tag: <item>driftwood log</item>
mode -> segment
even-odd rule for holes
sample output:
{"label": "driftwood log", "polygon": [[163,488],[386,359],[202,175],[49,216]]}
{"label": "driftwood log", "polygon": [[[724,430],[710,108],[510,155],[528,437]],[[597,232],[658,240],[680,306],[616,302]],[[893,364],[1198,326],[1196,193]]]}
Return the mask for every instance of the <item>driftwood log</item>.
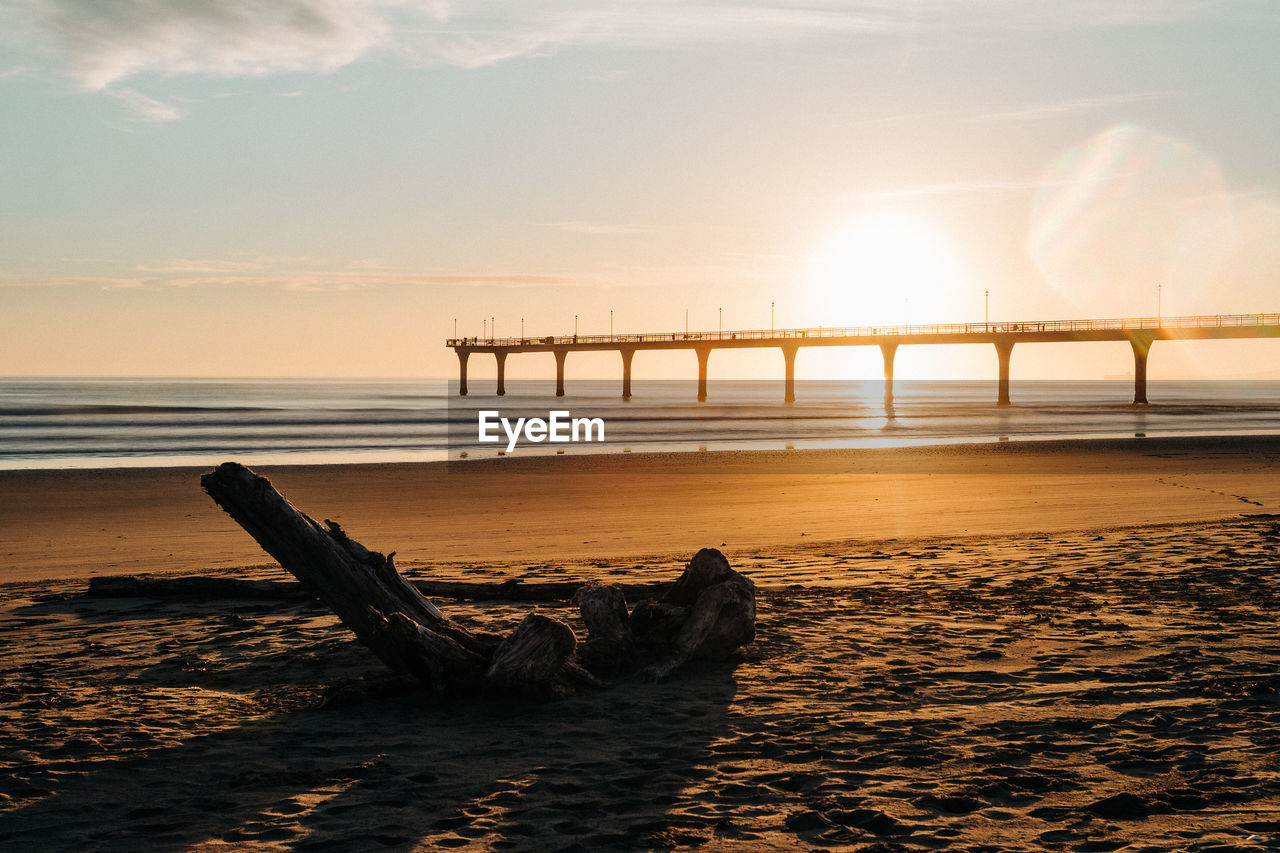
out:
{"label": "driftwood log", "polygon": [[292,506],[265,478],[236,463],[227,462],[201,477],[202,488],[272,556],[339,617],[392,671],[414,675],[439,697],[481,694],[546,700],[605,685],[604,679],[637,673],[649,679],[663,678],[692,658],[724,658],[754,639],[754,586],[748,578],[732,570],[722,553],[714,549],[701,549],[661,598],[644,600],[629,613],[622,588],[592,583],[574,595],[588,633],[581,645],[568,625],[539,613],[529,613],[506,639],[470,629],[448,617],[395,569],[394,553],[383,556],[350,539],[336,523],[327,520],[323,526]]}

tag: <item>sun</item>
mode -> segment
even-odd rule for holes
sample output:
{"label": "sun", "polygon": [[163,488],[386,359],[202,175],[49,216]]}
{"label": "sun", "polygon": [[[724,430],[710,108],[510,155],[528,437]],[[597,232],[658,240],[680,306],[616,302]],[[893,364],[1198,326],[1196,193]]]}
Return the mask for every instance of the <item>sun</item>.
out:
{"label": "sun", "polygon": [[842,223],[825,236],[810,261],[810,290],[815,316],[827,319],[823,326],[879,326],[954,321],[954,305],[961,286],[959,268],[947,240],[924,220],[904,214],[877,213],[865,214]]}

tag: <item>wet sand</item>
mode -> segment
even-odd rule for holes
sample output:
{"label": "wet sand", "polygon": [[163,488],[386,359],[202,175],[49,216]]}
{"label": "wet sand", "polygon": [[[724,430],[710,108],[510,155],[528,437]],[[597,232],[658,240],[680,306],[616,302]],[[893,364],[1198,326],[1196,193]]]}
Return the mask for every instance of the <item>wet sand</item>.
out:
{"label": "wet sand", "polygon": [[[701,477],[667,474],[667,507],[647,484],[635,524],[669,536],[614,558],[609,537],[626,526],[615,496],[596,490],[604,521],[582,532],[546,529],[531,559],[445,528],[442,537],[456,551],[412,563],[410,576],[457,580],[675,577],[686,553],[664,547],[686,524],[720,524],[740,535],[723,549],[759,586],[758,640],[738,662],[689,670],[660,685],[632,684],[550,705],[439,704],[392,677],[317,603],[281,601],[86,598],[84,574],[117,572],[90,554],[60,569],[65,581],[20,580],[0,588],[0,845],[17,849],[219,850],[253,846],[280,850],[501,849],[1229,850],[1280,845],[1280,694],[1275,636],[1280,590],[1280,541],[1274,441],[1093,446],[1044,470],[1056,448],[996,448],[824,460],[857,468],[831,475],[715,473],[730,511],[695,504],[715,492]],[[177,568],[242,577],[284,577],[255,553],[222,568],[198,550],[233,534],[198,518],[170,549]],[[357,471],[271,471],[275,480],[305,511],[327,493],[372,521],[378,509],[361,505]],[[514,624],[531,604],[443,602],[450,614],[499,632]],[[383,506],[424,514],[440,511],[400,468],[407,494],[383,495]],[[739,476],[786,495],[769,513],[725,485]],[[481,488],[457,524],[470,531],[496,517],[481,506]],[[31,490],[33,506],[76,479],[37,474],[47,491]],[[183,483],[175,472],[128,472],[140,482]],[[35,547],[12,533],[6,496],[4,551]],[[162,518],[175,511],[153,491],[146,511]],[[350,534],[376,547],[385,545],[344,516]],[[548,613],[575,623],[569,607],[538,605]],[[890,502],[891,481],[910,478]],[[892,509],[865,505],[879,494]],[[499,497],[508,510],[525,498]]]}
{"label": "wet sand", "polygon": [[[1280,504],[1280,437],[1013,443],[871,450],[508,458],[447,467],[443,464],[259,467],[293,503],[318,519],[332,518],[370,548],[396,552],[401,565],[463,559],[488,564],[686,554],[708,545],[740,550],[823,540],[865,542],[885,539],[978,534],[997,535],[1221,518]],[[264,563],[264,554],[198,488],[200,469],[127,469],[117,470],[0,472],[0,582],[157,571],[193,571]]]}

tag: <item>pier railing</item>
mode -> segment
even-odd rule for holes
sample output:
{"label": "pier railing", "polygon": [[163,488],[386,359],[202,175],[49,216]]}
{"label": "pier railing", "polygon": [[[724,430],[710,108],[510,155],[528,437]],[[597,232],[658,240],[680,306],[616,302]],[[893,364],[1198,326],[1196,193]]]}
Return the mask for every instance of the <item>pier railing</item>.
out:
{"label": "pier railing", "polygon": [[582,344],[619,344],[717,341],[772,340],[973,334],[978,335],[1026,332],[1073,332],[1117,330],[1149,330],[1280,325],[1280,313],[1264,314],[1238,314],[1166,317],[1015,322],[979,322],[975,323],[801,328],[596,335],[568,335],[537,337],[465,337],[448,339],[445,344],[450,347],[481,346],[552,346]]}

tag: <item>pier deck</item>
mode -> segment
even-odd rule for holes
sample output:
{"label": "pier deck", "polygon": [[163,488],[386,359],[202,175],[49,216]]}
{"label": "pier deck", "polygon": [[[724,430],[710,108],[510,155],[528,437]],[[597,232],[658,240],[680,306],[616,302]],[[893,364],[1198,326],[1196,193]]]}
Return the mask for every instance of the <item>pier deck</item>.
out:
{"label": "pier deck", "polygon": [[631,397],[631,363],[636,351],[687,349],[696,352],[699,366],[698,400],[707,399],[707,364],[713,349],[779,347],[785,359],[784,399],[794,401],[794,359],[800,347],[879,346],[883,354],[886,403],[893,399],[893,361],[897,348],[904,345],[993,344],[999,357],[998,404],[1009,405],[1009,365],[1015,343],[1129,341],[1134,352],[1135,404],[1146,404],[1146,362],[1153,342],[1160,340],[1224,339],[1280,337],[1280,313],[1112,319],[1065,320],[860,327],[827,327],[783,329],[496,338],[450,338],[445,344],[456,351],[460,365],[459,394],[467,395],[467,362],[473,353],[491,353],[497,360],[497,394],[505,394],[505,360],[513,353],[552,352],[557,366],[556,395],[564,396],[564,360],[573,351],[619,351],[623,365],[622,396]]}

